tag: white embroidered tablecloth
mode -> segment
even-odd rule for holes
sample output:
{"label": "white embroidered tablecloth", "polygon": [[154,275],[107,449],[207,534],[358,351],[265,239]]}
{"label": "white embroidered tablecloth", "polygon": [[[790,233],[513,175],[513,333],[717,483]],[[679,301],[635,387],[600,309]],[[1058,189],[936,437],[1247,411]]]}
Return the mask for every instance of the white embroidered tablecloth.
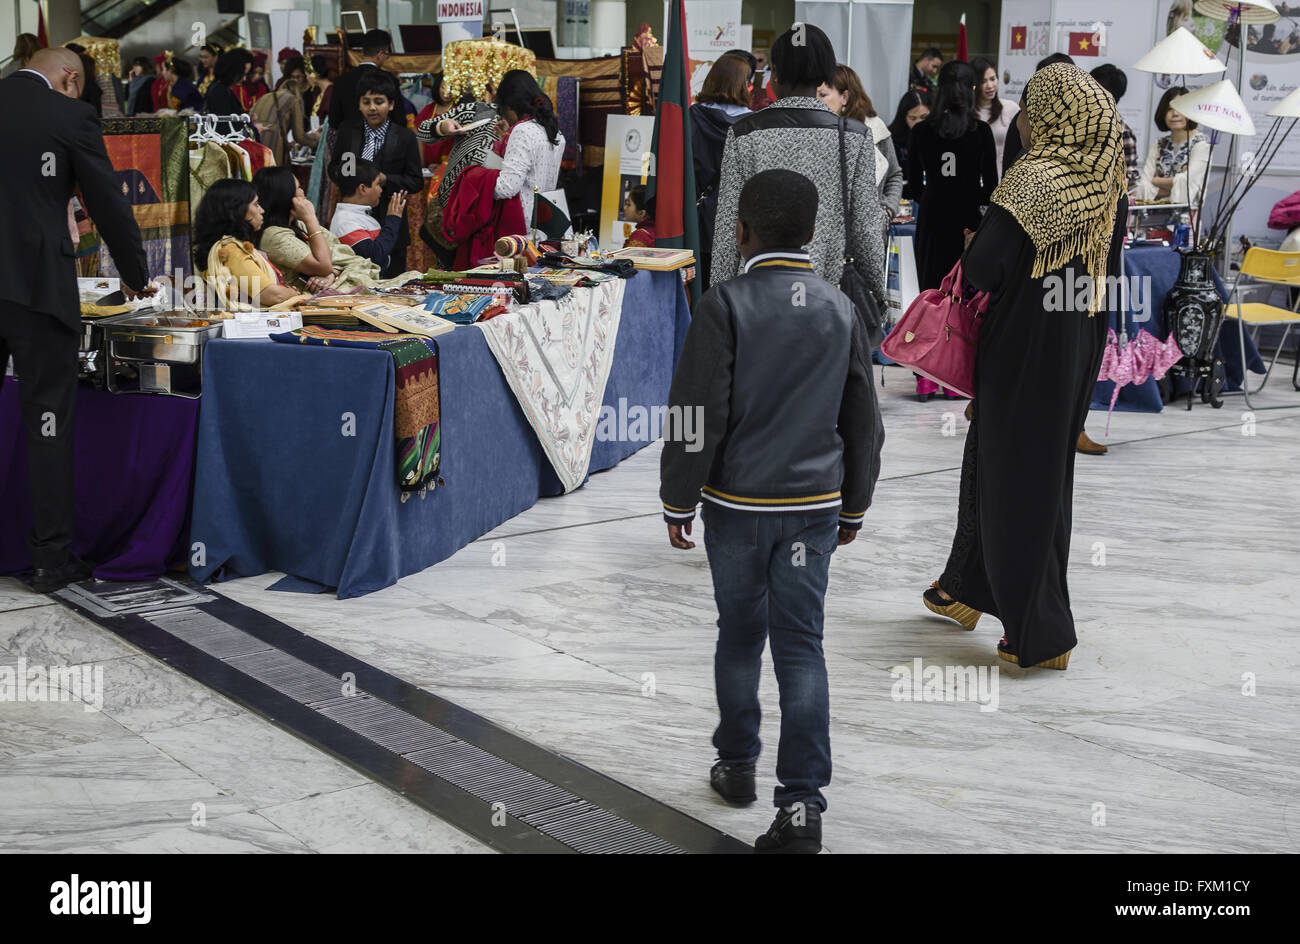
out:
{"label": "white embroidered tablecloth", "polygon": [[599,415],[615,349],[626,279],[611,279],[591,288],[575,288],[560,301],[539,301],[477,324],[562,484],[565,493],[579,487],[586,478]]}

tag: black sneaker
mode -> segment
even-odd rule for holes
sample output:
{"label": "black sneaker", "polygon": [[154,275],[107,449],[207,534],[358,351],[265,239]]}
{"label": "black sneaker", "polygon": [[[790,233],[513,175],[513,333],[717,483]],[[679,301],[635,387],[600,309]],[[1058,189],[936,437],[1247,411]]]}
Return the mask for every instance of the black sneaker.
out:
{"label": "black sneaker", "polygon": [[758,837],[755,842],[755,852],[761,854],[815,854],[821,851],[822,824],[820,807],[805,805],[802,809],[804,825],[795,825],[796,810],[783,808],[779,810],[767,833]]}
{"label": "black sneaker", "polygon": [[710,773],[710,783],[713,789],[729,803],[735,805],[747,805],[756,801],[756,788],[755,765],[735,763],[718,760],[713,766]]}
{"label": "black sneaker", "polygon": [[93,569],[89,564],[70,554],[68,559],[62,566],[55,568],[36,568],[30,586],[38,593],[47,594],[55,592],[69,584],[82,581],[91,577]]}

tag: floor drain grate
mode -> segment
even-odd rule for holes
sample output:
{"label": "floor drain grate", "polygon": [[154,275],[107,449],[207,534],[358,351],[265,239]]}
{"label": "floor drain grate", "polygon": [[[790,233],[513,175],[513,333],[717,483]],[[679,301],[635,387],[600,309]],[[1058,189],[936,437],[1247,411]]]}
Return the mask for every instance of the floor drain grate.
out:
{"label": "floor drain grate", "polygon": [[[688,852],[749,852],[749,848],[721,832],[572,761],[542,749],[469,712],[342,653],[256,611],[189,583],[169,579],[157,593],[140,583],[129,596],[98,597],[99,582],[87,582],[57,596],[95,622],[350,763],[501,851],[668,854]],[[498,829],[506,820],[519,825],[511,829]]]}

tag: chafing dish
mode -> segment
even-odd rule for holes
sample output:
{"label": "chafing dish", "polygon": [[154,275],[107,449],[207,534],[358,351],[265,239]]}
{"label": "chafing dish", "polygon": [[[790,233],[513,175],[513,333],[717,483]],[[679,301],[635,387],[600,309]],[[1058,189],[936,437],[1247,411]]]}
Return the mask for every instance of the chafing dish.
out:
{"label": "chafing dish", "polygon": [[103,332],[98,323],[100,319],[82,317],[81,322],[81,337],[78,356],[79,364],[79,379],[89,380],[95,387],[102,389],[105,383],[103,367]]}
{"label": "chafing dish", "polygon": [[[115,393],[131,392],[156,393],[194,398],[200,393],[203,349],[207,342],[222,334],[222,319],[200,312],[171,310],[132,312],[100,319],[99,324],[103,337],[108,389]],[[134,386],[122,384],[132,374],[139,380]]]}

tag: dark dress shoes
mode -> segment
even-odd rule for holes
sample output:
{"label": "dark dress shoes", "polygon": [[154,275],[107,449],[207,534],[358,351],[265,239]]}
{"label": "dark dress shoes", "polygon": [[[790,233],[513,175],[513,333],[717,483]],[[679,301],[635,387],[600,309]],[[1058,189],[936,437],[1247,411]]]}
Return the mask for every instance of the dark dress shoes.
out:
{"label": "dark dress shoes", "polygon": [[36,568],[31,583],[32,589],[39,593],[46,594],[52,593],[70,584],[88,579],[92,576],[93,566],[70,554],[69,559],[58,568]]}
{"label": "dark dress shoes", "polygon": [[800,809],[779,809],[773,822],[766,833],[758,837],[755,842],[755,852],[761,854],[815,854],[821,851],[822,826],[820,807],[807,806]]}
{"label": "dark dress shoes", "polygon": [[735,805],[747,805],[756,801],[756,788],[755,765],[734,763],[718,760],[713,766],[710,773],[710,783],[713,789],[729,803]]}

